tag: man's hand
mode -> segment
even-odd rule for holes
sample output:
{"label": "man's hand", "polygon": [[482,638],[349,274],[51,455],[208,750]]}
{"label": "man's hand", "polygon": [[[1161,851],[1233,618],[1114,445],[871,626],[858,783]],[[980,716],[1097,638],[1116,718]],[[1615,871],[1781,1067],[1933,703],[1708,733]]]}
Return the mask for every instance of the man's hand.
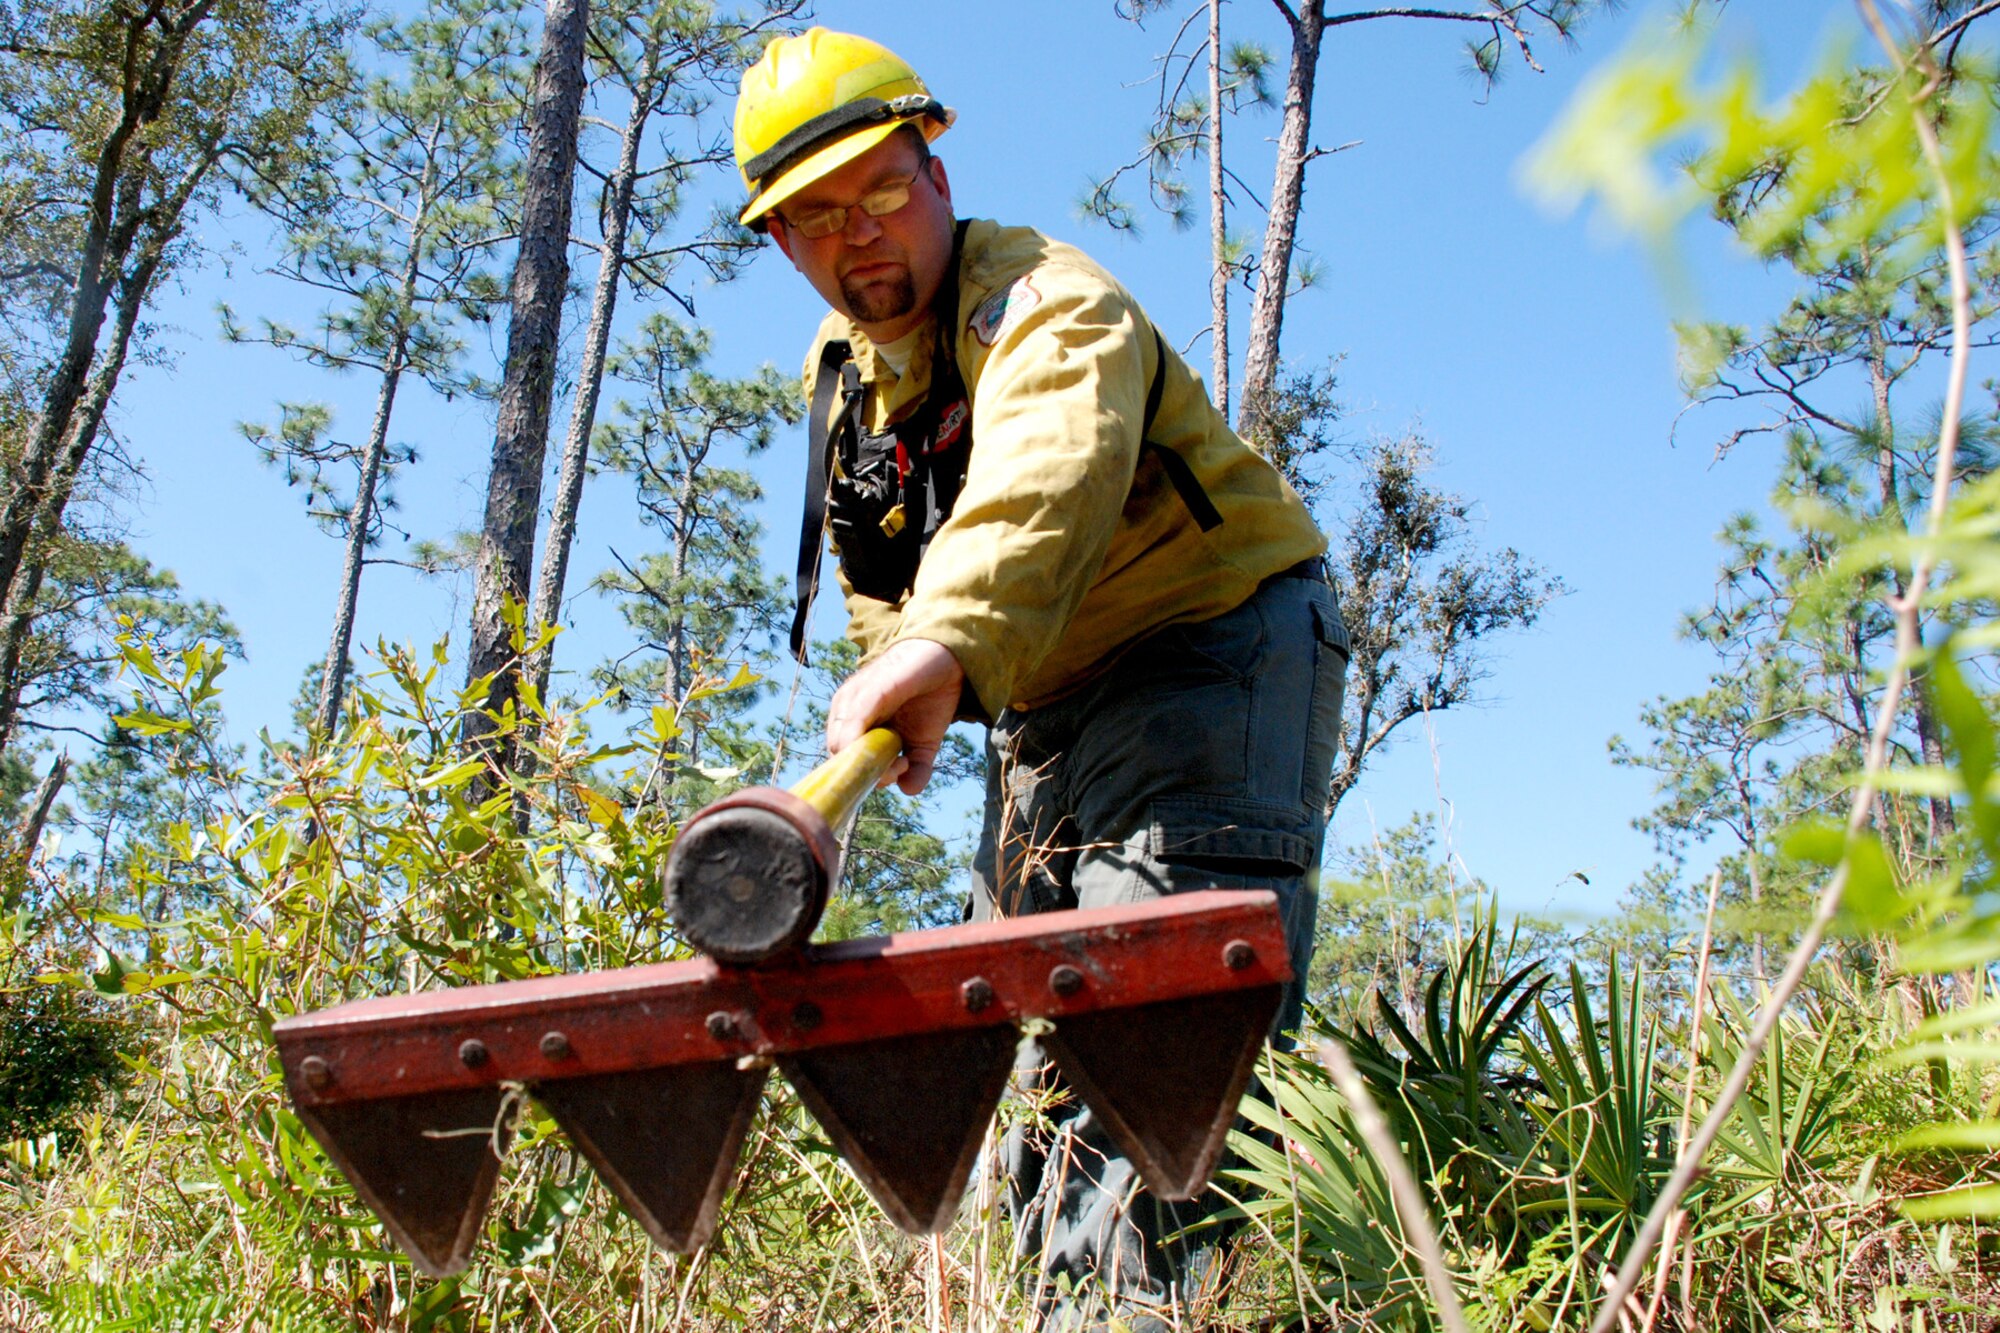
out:
{"label": "man's hand", "polygon": [[885,775],[880,786],[897,779],[901,791],[914,796],[927,785],[943,738],[956,713],[965,673],[949,649],[929,640],[907,639],[892,644],[882,655],[859,669],[836,692],[829,711],[826,734],[829,754],[837,754],[873,727],[887,724],[904,739],[903,757]]}

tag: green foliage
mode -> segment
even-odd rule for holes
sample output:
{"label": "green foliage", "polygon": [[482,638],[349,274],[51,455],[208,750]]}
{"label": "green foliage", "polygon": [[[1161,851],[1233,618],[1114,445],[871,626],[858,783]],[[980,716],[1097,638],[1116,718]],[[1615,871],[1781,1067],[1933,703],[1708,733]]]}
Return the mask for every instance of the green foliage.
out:
{"label": "green foliage", "polygon": [[1342,1308],[1365,1310],[1383,1327],[1407,1327],[1422,1316],[1422,1279],[1412,1260],[1381,1169],[1369,1154],[1350,1113],[1322,1067],[1301,1055],[1272,1051],[1260,1069],[1265,1098],[1247,1098],[1242,1111],[1255,1133],[1232,1133],[1230,1147],[1244,1165],[1225,1172],[1233,1188],[1244,1192],[1240,1210],[1280,1256],[1292,1256],[1310,1284],[1287,1292],[1297,1313]]}
{"label": "green foliage", "polygon": [[[1837,1044],[1856,1040],[1855,1026],[1837,1015],[1822,1019],[1816,1034],[1804,1019],[1786,1018],[1776,1027],[1760,1058],[1759,1068],[1744,1097],[1732,1107],[1718,1141],[1723,1155],[1717,1172],[1740,1188],[1731,1189],[1710,1216],[1712,1226],[1743,1208],[1809,1208],[1814,1187],[1831,1176],[1843,1160],[1854,1160],[1861,1145],[1841,1139],[1856,1128],[1849,1116],[1858,1092],[1858,1071]],[[1706,1016],[1703,1035],[1707,1058],[1716,1068],[1732,1068],[1754,1017],[1728,986],[1717,986],[1710,994],[1718,1009]],[[1697,1114],[1708,1109],[1697,1101]]]}
{"label": "green foliage", "polygon": [[[127,1283],[111,1286],[76,1283],[36,1294],[52,1333],[205,1333],[234,1322],[242,1313],[240,1292],[205,1281],[196,1261],[183,1257]],[[277,1290],[257,1310],[258,1327],[276,1333],[336,1333],[345,1326],[316,1308],[310,1294],[297,1290]]]}
{"label": "green foliage", "polygon": [[[1596,984],[1573,964],[1557,1004],[1548,1003],[1553,981],[1539,959],[1523,959],[1490,911],[1482,911],[1429,975],[1417,1011],[1407,1012],[1387,993],[1378,998],[1375,1023],[1328,1031],[1345,1045],[1416,1175],[1448,1247],[1479,1273],[1488,1327],[1549,1326],[1576,1315],[1600,1265],[1635,1230],[1664,1175],[1661,1094],[1654,1063],[1661,1026],[1636,983],[1628,990],[1615,958],[1609,963],[1599,1021]],[[1298,1309],[1363,1309],[1389,1327],[1430,1326],[1419,1277],[1379,1171],[1323,1069],[1300,1057],[1277,1056],[1263,1073],[1272,1104],[1247,1099],[1243,1112],[1259,1133],[1231,1137],[1245,1167],[1227,1174],[1247,1191],[1240,1211],[1270,1231],[1274,1251],[1295,1255],[1308,1282],[1294,1291]],[[1508,1293],[1498,1305],[1491,1300],[1493,1278]]]}
{"label": "green foliage", "polygon": [[[723,379],[706,370],[708,335],[659,313],[648,317],[610,361],[608,376],[620,396],[596,443],[603,464],[634,479],[643,522],[661,538],[663,549],[600,576],[599,587],[621,597],[625,620],[639,634],[641,649],[597,671],[599,687],[616,691],[630,704],[689,700],[698,687],[731,677],[740,666],[766,667],[782,615],[780,588],[757,561],[761,529],[749,509],[764,494],[758,480],[727,454],[732,445],[755,457],[767,447],[777,427],[801,419],[795,385],[768,366],[744,379]],[[707,705],[682,711],[687,746],[698,754],[719,722],[754,700],[755,690],[708,697]],[[724,751],[741,751],[741,738],[724,729],[713,738]]]}
{"label": "green foliage", "polygon": [[1533,1129],[1523,1109],[1528,1084],[1511,1055],[1520,1031],[1550,980],[1539,957],[1520,963],[1516,937],[1502,938],[1494,906],[1476,910],[1468,931],[1455,942],[1424,988],[1421,1006],[1407,1020],[1390,994],[1379,993],[1371,1024],[1328,1033],[1347,1047],[1357,1068],[1422,1177],[1431,1182],[1444,1214],[1457,1219],[1463,1232],[1507,1249],[1513,1242],[1512,1200],[1501,1185],[1532,1150]]}
{"label": "green foliage", "polygon": [[[1972,55],[1954,63],[1941,90],[1926,90],[1926,71],[1914,65],[1895,74],[1854,64],[1845,49],[1834,49],[1802,85],[1785,96],[1766,101],[1757,69],[1747,60],[1715,75],[1705,72],[1706,34],[1696,24],[1671,33],[1651,32],[1580,91],[1529,161],[1529,180],[1553,202],[1569,207],[1593,197],[1621,228],[1663,240],[1686,213],[1753,175],[1772,173],[1745,239],[1763,255],[1805,249],[1822,258],[1863,247],[1914,214],[1929,219],[1928,230],[1911,241],[1929,250],[1941,243],[1940,181],[1925,168],[1925,152],[1908,107],[1914,98],[1939,95],[1934,115],[1954,128],[1943,164],[1953,203],[1948,216],[1960,223],[1988,212],[2000,182],[1988,145],[1993,77]],[[1701,151],[1692,171],[1679,168],[1690,143]]]}
{"label": "green foliage", "polygon": [[1330,559],[1351,646],[1341,744],[1331,785],[1334,807],[1353,788],[1369,760],[1411,719],[1476,702],[1485,640],[1492,635],[1533,626],[1548,603],[1566,590],[1561,580],[1512,548],[1487,552],[1473,542],[1470,502],[1431,483],[1434,453],[1422,436],[1410,435],[1373,442],[1361,455],[1350,506],[1340,515]]}
{"label": "green foliage", "polygon": [[79,717],[101,716],[113,709],[119,695],[115,682],[121,664],[119,637],[133,628],[176,652],[198,643],[217,645],[232,655],[241,655],[240,639],[221,608],[208,601],[187,596],[175,575],[154,566],[122,541],[99,538],[74,528],[58,534],[41,555],[46,575],[36,592],[33,632],[24,646],[16,677],[23,732],[59,735],[73,728]]}
{"label": "green foliage", "polygon": [[1531,1101],[1528,1108],[1546,1131],[1545,1146],[1560,1166],[1560,1186],[1521,1210],[1563,1218],[1577,1249],[1620,1255],[1653,1202],[1666,1168],[1663,1137],[1655,1133],[1662,1117],[1654,1064],[1660,1034],[1658,1019],[1646,1006],[1642,975],[1635,973],[1628,991],[1614,957],[1603,994],[1604,1019],[1599,1024],[1590,986],[1574,963],[1570,969],[1570,1023],[1566,1026],[1543,1002],[1535,1001],[1541,1041],[1524,1044],[1522,1054],[1536,1074],[1544,1100]]}
{"label": "green foliage", "polygon": [[120,1057],[134,1053],[137,1043],[129,1025],[97,1000],[72,988],[18,983],[4,994],[4,1007],[0,1007],[0,1141],[32,1138],[68,1125],[74,1115],[123,1082],[127,1071]]}

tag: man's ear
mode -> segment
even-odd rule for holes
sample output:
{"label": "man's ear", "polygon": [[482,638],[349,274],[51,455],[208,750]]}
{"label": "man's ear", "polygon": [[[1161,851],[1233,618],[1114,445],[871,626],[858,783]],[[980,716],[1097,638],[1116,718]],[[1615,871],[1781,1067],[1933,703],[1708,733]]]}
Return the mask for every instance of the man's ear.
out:
{"label": "man's ear", "polygon": [[948,177],[944,164],[940,158],[933,156],[927,160],[926,168],[930,173],[933,185],[942,200],[948,206],[952,203]]}
{"label": "man's ear", "polygon": [[792,239],[781,217],[774,212],[768,216],[767,233],[773,240],[789,261],[798,267],[796,260],[793,256]]}

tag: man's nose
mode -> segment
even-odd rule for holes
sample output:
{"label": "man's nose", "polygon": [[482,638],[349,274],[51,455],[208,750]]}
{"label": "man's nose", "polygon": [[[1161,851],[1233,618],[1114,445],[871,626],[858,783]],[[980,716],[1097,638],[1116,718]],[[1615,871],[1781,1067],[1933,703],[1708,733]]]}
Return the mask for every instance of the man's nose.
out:
{"label": "man's nose", "polygon": [[867,214],[859,205],[848,207],[843,236],[849,245],[864,246],[871,243],[883,233],[884,229],[881,219]]}

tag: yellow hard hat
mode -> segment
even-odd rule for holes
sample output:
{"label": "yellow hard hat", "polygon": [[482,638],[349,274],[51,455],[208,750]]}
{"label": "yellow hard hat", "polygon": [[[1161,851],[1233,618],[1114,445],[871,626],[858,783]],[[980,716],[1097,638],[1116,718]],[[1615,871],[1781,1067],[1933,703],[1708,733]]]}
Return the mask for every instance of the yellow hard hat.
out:
{"label": "yellow hard hat", "polygon": [[927,140],[934,140],[952,124],[956,113],[941,105],[909,64],[882,45],[859,36],[813,27],[800,36],[775,39],[742,78],[734,119],[735,156],[750,200],[739,220],[761,232],[769,212],[800,189],[865,153],[904,124],[916,123]]}

